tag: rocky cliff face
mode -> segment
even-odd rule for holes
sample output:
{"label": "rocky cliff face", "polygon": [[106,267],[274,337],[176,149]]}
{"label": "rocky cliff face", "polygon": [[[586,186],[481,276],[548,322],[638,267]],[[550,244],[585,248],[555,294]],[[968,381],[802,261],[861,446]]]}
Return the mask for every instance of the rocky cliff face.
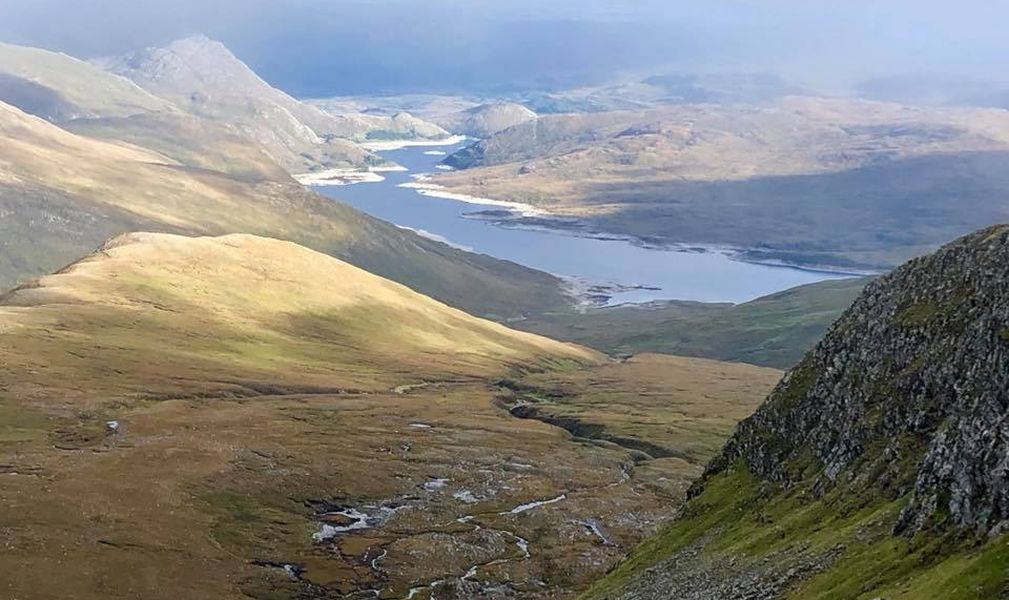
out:
{"label": "rocky cliff face", "polygon": [[949,520],[957,527],[992,533],[1004,529],[1009,518],[1009,238],[1009,225],[981,231],[952,243],[931,256],[914,260],[870,285],[824,339],[778,387],[755,415],[742,423],[722,454],[708,469],[709,477],[741,459],[754,473],[789,487],[814,469],[817,491],[840,485],[855,490],[873,486],[895,497],[910,496],[894,528],[897,533],[917,531],[932,520]]}
{"label": "rocky cliff face", "polygon": [[707,600],[749,600],[787,597],[931,600],[1009,598],[1009,377],[1009,225],[978,231],[871,283],[822,340],[782,381],[752,417],[745,419],[693,488],[683,512],[668,530],[640,548],[585,597],[594,600],[661,600],[672,598]]}

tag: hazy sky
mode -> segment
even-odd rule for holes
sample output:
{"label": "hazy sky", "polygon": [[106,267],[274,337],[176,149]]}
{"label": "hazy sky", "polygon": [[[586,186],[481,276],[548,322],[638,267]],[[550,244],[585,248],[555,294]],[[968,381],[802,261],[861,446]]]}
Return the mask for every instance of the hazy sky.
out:
{"label": "hazy sky", "polygon": [[622,73],[673,69],[769,71],[821,85],[889,74],[941,74],[1004,80],[1009,78],[1009,36],[1003,31],[1009,19],[1009,0],[850,0],[840,3],[812,0],[269,0],[0,0],[0,40],[43,46],[85,56],[112,54],[201,32],[222,40],[270,81],[298,95],[320,95],[385,91],[485,90],[604,81]]}

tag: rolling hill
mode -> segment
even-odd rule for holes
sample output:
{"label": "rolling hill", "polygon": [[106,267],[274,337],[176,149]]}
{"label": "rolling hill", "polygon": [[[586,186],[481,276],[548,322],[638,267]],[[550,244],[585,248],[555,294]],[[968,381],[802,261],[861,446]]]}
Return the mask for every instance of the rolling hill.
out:
{"label": "rolling hill", "polygon": [[1009,305],[1005,283],[1009,277],[1009,225],[978,231],[869,284],[853,306],[835,323],[825,338],[787,375],[753,416],[744,420],[696,485],[678,520],[645,545],[584,597],[594,599],[718,598],[987,599],[1004,596],[1009,585],[1007,545],[1006,425],[1009,360]]}
{"label": "rolling hill", "polygon": [[436,117],[436,121],[444,128],[455,133],[478,139],[488,138],[511,127],[524,124],[536,120],[537,114],[520,104],[503,102],[497,102],[478,105],[458,112]]}
{"label": "rolling hill", "polygon": [[[567,359],[591,362],[600,359],[590,351],[519,332],[471,316],[339,260],[292,243],[239,234],[213,238],[195,238],[166,234],[132,233],[111,240],[96,253],[53,275],[13,290],[3,297],[6,315],[5,335],[11,348],[40,347],[24,354],[32,362],[51,354],[85,352],[95,336],[119,340],[102,354],[125,371],[111,383],[129,391],[152,376],[143,366],[163,366],[156,379],[184,382],[172,364],[195,354],[203,358],[197,367],[203,381],[232,364],[297,373],[305,384],[320,370],[327,374],[329,387],[367,389],[380,374],[395,377],[469,377],[516,368],[535,368],[541,359]],[[55,320],[74,334],[54,337],[38,334]],[[53,375],[44,371],[37,372],[40,384]],[[376,385],[392,387],[395,381],[381,381]],[[90,393],[99,393],[99,387],[88,385]],[[4,361],[13,369],[14,356]]]}
{"label": "rolling hill", "polygon": [[[557,278],[510,263],[460,251],[367,216],[347,206],[319,196],[292,182],[238,178],[219,172],[184,165],[153,150],[76,135],[12,107],[0,103],[0,208],[3,212],[0,263],[0,286],[6,288],[74,261],[117,234],[140,230],[206,235],[246,232],[293,240],[395,280],[434,297],[482,315],[514,316],[549,306],[560,307],[568,302]],[[238,162],[238,155],[222,155],[221,160]]]}
{"label": "rolling hill", "polygon": [[[886,269],[977,228],[1005,219],[1009,211],[1005,193],[1009,160],[1009,112],[998,110],[913,107],[848,99],[785,98],[768,106],[688,105],[596,114],[552,115],[507,130],[449,157],[446,163],[463,171],[439,175],[433,180],[455,192],[532,204],[563,216],[582,220],[579,231],[620,233],[654,244],[706,244],[735,247],[749,260],[856,269]],[[550,226],[549,222],[533,219],[529,224]]]}
{"label": "rolling hill", "polygon": [[[84,260],[0,297],[0,464],[5,552],[0,555],[6,593],[25,599],[61,597],[71,590],[76,598],[285,598],[369,595],[392,598],[479,597],[506,588],[515,598],[545,599],[582,588],[668,519],[668,504],[678,498],[733,425],[778,378],[776,370],[657,356],[613,364],[592,351],[513,330],[471,316],[321,253],[286,242],[246,235],[198,238],[136,232],[118,237]],[[517,386],[534,395],[541,389],[563,389],[556,410],[578,411],[616,436],[660,436],[670,455],[650,458],[618,444],[580,441],[561,428],[517,417],[502,408]],[[601,401],[610,393],[635,412],[632,423]],[[57,569],[60,577],[38,577]]]}
{"label": "rolling hill", "polygon": [[169,102],[145,91],[128,79],[107,72],[98,67],[67,55],[36,48],[0,43],[0,101],[17,106],[25,111],[53,121],[61,122],[81,118],[108,117],[124,117],[153,112],[168,112],[178,110]]}

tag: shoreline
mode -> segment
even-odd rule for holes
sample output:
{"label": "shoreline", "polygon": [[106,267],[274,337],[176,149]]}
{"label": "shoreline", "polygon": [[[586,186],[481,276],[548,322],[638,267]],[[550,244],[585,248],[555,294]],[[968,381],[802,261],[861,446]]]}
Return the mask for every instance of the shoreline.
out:
{"label": "shoreline", "polygon": [[465,142],[468,138],[461,135],[454,135],[441,139],[423,139],[375,141],[370,141],[360,142],[359,145],[365,149],[377,152],[397,150],[410,147],[433,147],[455,145]]}
{"label": "shoreline", "polygon": [[409,169],[395,164],[371,167],[365,170],[354,168],[338,168],[308,173],[298,174],[291,176],[300,184],[311,187],[315,186],[320,187],[341,186],[362,183],[378,183],[386,180],[380,173],[388,172],[403,172]]}
{"label": "shoreline", "polygon": [[473,205],[492,206],[509,210],[524,217],[536,217],[549,218],[550,214],[548,212],[528,204],[484,198],[449,191],[443,186],[430,182],[430,175],[424,174],[413,175],[415,181],[400,184],[396,187],[412,189],[421,195],[451,200]]}
{"label": "shoreline", "polygon": [[591,222],[581,218],[558,215],[533,205],[473,196],[451,191],[442,185],[431,182],[431,174],[418,174],[412,176],[416,181],[397,186],[416,190],[421,195],[445,199],[474,205],[491,206],[507,210],[511,215],[470,213],[465,217],[490,222],[499,227],[541,231],[603,241],[619,241],[655,251],[717,253],[739,262],[767,267],[786,268],[812,273],[841,277],[861,277],[879,275],[888,271],[881,269],[859,268],[796,262],[779,259],[762,259],[749,255],[758,249],[714,244],[696,243],[660,242],[631,235],[605,232],[593,228]]}

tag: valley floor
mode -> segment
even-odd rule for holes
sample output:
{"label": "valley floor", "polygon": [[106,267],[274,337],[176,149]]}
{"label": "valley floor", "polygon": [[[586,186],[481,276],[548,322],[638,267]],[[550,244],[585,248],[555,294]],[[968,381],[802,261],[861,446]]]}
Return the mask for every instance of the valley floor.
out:
{"label": "valley floor", "polygon": [[[96,410],[56,415],[1,403],[0,467],[7,476],[0,495],[6,552],[0,558],[7,593],[13,597],[56,598],[71,585],[79,598],[238,598],[341,597],[348,594],[386,598],[502,597],[558,598],[582,588],[617,563],[636,542],[657,531],[737,417],[749,412],[779,375],[773,370],[654,356],[621,364],[536,376],[534,389],[565,390],[564,410],[583,411],[601,427],[618,435],[663,438],[670,456],[654,458],[611,442],[574,438],[564,429],[512,416],[501,405],[515,395],[508,382],[444,381],[386,392],[226,394],[144,401],[122,399]],[[638,386],[653,390],[645,395],[628,394],[633,418],[606,402],[601,415],[592,394]],[[660,435],[675,423],[685,435]]]}

